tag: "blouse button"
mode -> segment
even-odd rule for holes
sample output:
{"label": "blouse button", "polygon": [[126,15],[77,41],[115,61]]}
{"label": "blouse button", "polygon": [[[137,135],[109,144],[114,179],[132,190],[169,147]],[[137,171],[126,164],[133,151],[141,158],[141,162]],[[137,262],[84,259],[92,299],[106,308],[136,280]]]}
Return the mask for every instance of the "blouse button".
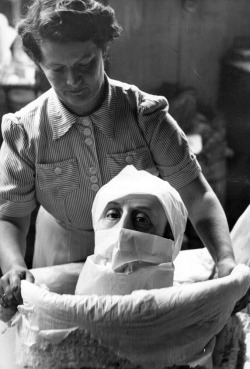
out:
{"label": "blouse button", "polygon": [[93,144],[93,140],[92,139],[88,137],[88,139],[87,137],[84,141],[86,144],[87,145],[89,146]]}
{"label": "blouse button", "polygon": [[61,174],[62,172],[62,168],[58,167],[57,167],[54,169],[54,173],[57,175]]}
{"label": "blouse button", "polygon": [[83,133],[87,136],[91,135],[91,129],[89,128],[84,128]]}
{"label": "blouse button", "polygon": [[128,164],[131,164],[132,163],[134,159],[133,160],[133,156],[127,156],[126,159],[125,159]]}
{"label": "blouse button", "polygon": [[96,192],[97,191],[99,190],[99,185],[95,184],[92,184],[91,187],[92,190]]}
{"label": "blouse button", "polygon": [[93,167],[91,167],[89,168],[89,172],[91,175],[95,175],[97,172],[97,168]]}
{"label": "blouse button", "polygon": [[90,127],[90,121],[86,118],[84,118],[82,122],[83,125],[88,127],[89,125]]}
{"label": "blouse button", "polygon": [[90,177],[90,182],[95,183],[99,182],[98,181],[98,180],[97,176],[94,176],[94,175]]}

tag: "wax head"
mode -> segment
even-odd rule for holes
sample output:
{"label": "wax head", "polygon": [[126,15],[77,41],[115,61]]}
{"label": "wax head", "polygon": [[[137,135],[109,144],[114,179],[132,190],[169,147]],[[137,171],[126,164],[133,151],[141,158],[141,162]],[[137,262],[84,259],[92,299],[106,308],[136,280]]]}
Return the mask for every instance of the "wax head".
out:
{"label": "wax head", "polygon": [[108,203],[105,208],[101,217],[98,223],[98,229],[121,228],[152,234],[163,237],[165,236],[165,232],[168,222],[166,214],[162,205],[156,196],[148,194],[130,194]]}

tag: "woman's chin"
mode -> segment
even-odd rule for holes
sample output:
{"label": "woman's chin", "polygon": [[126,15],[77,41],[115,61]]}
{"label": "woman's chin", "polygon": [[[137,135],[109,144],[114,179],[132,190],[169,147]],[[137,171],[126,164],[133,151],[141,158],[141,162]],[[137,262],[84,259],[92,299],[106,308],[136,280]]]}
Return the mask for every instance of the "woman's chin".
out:
{"label": "woman's chin", "polygon": [[65,92],[63,95],[59,96],[60,99],[67,109],[74,113],[78,115],[87,115],[93,112],[100,104],[100,97],[99,99],[100,94],[93,94],[88,87],[86,87],[82,89],[82,90],[74,92]]}
{"label": "woman's chin", "polygon": [[86,102],[91,100],[91,93],[88,87],[83,89],[78,91],[72,92],[67,92],[64,97],[64,99],[73,105],[82,104],[85,100]]}
{"label": "woman's chin", "polygon": [[62,101],[66,108],[73,113],[77,115],[89,115],[95,108],[92,103],[92,101],[88,96],[88,98],[80,96],[80,97],[77,98],[64,100]]}

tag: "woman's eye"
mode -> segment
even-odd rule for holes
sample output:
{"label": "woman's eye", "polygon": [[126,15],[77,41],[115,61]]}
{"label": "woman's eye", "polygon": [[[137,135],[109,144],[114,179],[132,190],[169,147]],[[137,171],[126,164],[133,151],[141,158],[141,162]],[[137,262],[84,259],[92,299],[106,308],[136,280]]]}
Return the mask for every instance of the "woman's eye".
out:
{"label": "woman's eye", "polygon": [[87,64],[81,64],[79,65],[79,69],[84,70],[88,70],[92,69],[95,65],[95,61],[92,61]]}
{"label": "woman's eye", "polygon": [[109,209],[111,210],[108,210],[106,214],[106,218],[113,219],[119,219],[120,217],[120,212],[118,210],[114,209]]}
{"label": "woman's eye", "polygon": [[56,73],[62,73],[64,70],[64,68],[62,67],[54,69],[53,68],[53,72]]}

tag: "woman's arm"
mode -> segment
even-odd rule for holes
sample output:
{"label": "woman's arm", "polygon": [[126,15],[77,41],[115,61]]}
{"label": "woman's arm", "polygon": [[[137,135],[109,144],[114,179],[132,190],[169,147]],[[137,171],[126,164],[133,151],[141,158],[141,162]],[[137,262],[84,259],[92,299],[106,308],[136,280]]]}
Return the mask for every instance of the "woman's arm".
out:
{"label": "woman's arm", "polygon": [[[26,248],[26,237],[28,232],[30,221],[30,215],[22,218],[18,217],[14,217],[0,216],[0,232],[1,236],[0,243],[0,267],[3,275],[0,280],[0,295],[3,299],[2,307],[6,303],[9,307],[11,306],[20,304],[22,301],[21,297],[20,282],[23,279],[33,282],[34,278],[28,270],[24,259]],[[2,302],[1,298],[0,302]]]}
{"label": "woman's arm", "polygon": [[229,275],[235,266],[235,261],[229,231],[227,220],[223,209],[219,201],[214,192],[202,174],[200,174],[193,182],[179,190],[179,192],[187,208],[189,215],[189,217],[196,231],[204,244],[208,249],[216,264],[218,269],[218,273],[219,277]]}

